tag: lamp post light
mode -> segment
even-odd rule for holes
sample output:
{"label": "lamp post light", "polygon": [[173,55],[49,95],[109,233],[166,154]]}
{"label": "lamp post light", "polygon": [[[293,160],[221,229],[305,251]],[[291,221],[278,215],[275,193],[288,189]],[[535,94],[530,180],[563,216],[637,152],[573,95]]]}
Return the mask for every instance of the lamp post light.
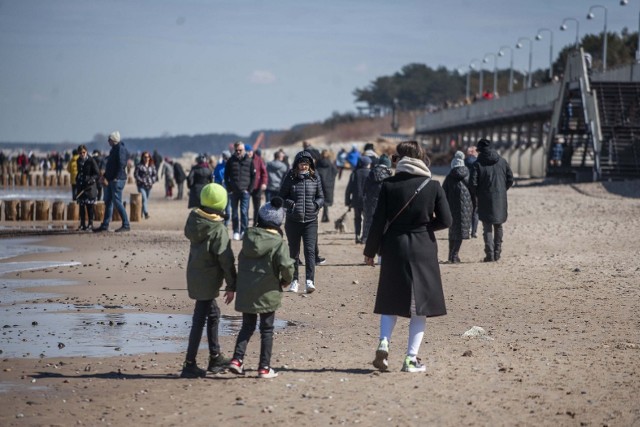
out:
{"label": "lamp post light", "polygon": [[604,21],[603,42],[603,66],[602,68],[603,72],[606,71],[607,65],[607,38],[608,40],[607,33],[607,13],[608,11],[606,7],[601,5],[594,5],[589,8],[589,11],[586,18],[590,20],[596,18],[592,11],[593,9],[600,8],[604,9]]}
{"label": "lamp post light", "polygon": [[500,49],[498,53],[498,56],[504,56],[503,48],[504,49],[509,49],[510,53],[510,65],[509,84],[508,89],[509,93],[513,93],[513,50],[510,46],[504,46],[500,47]]}
{"label": "lamp post light", "polygon": [[531,78],[532,78],[531,74],[532,68],[532,59],[533,41],[530,39],[526,37],[520,37],[515,47],[519,49],[523,47],[522,43],[521,42],[525,40],[529,42],[529,56],[528,71],[528,75],[527,88],[531,88],[532,83]]}
{"label": "lamp post light", "polygon": [[569,21],[574,21],[576,24],[576,34],[575,47],[577,48],[579,45],[579,22],[578,20],[574,18],[568,17],[569,18],[564,18],[560,27],[561,32],[562,31],[566,31],[568,27],[567,28],[566,22]]}
{"label": "lamp post light", "polygon": [[486,53],[483,59],[483,63],[487,63],[487,57],[492,56],[494,59],[494,64],[493,85],[493,92],[494,98],[497,94],[497,55],[493,53]]}
{"label": "lamp post light", "polygon": [[549,41],[550,39],[549,48],[549,80],[552,81],[553,79],[553,33],[550,29],[546,28],[542,28],[538,30],[537,34],[534,39],[539,41],[543,39],[541,33],[545,31],[549,33]]}
{"label": "lamp post light", "polygon": [[[639,12],[639,16],[638,35],[638,41],[636,53],[636,62],[640,64],[640,14]],[[628,0],[620,0],[620,6],[624,6],[628,4]]]}

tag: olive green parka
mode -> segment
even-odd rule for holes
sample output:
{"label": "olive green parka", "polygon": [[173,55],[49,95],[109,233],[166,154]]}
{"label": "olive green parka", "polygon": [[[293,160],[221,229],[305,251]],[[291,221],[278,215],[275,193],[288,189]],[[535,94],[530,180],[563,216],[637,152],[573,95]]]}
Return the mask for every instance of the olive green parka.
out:
{"label": "olive green parka", "polygon": [[294,262],[289,255],[289,249],[283,238],[277,231],[257,227],[253,227],[248,230],[243,239],[243,246],[238,258],[238,278],[236,282],[236,298],[235,309],[240,312],[257,314],[274,312],[280,307],[282,295],[282,285],[290,283],[293,278]]}
{"label": "olive green parka", "polygon": [[227,229],[224,224],[222,216],[207,213],[197,207],[191,211],[185,225],[184,234],[191,242],[186,276],[189,297],[195,300],[211,300],[218,297],[224,279],[227,284],[227,291],[235,288],[237,274],[235,266],[235,259],[233,254]]}

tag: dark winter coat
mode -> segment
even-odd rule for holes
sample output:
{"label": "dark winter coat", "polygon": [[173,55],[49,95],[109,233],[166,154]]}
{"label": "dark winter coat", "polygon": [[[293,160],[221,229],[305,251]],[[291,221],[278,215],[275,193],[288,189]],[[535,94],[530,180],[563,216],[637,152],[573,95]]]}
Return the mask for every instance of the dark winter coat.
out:
{"label": "dark winter coat", "polygon": [[325,158],[321,158],[316,164],[316,170],[321,179],[322,186],[324,195],[325,205],[332,206],[334,199],[334,194],[335,182],[338,170],[334,163]]}
{"label": "dark winter coat", "polygon": [[[321,180],[315,170],[315,166],[311,156],[307,151],[302,151],[296,155],[291,170],[287,173],[280,189],[279,196],[284,200],[287,211],[287,221],[291,221],[305,223],[317,220],[318,211],[324,206],[324,194],[322,188]],[[310,174],[301,177],[297,170],[298,164],[303,157],[310,159]]]}
{"label": "dark winter coat", "polygon": [[362,209],[364,205],[364,185],[366,180],[370,173],[371,169],[363,167],[356,169],[351,173],[349,181],[345,191],[345,206]]}
{"label": "dark winter coat", "polygon": [[378,314],[397,315],[410,318],[412,292],[415,299],[415,315],[436,316],[447,314],[439,269],[437,243],[434,232],[449,227],[452,220],[445,194],[438,181],[430,181],[391,225],[387,232],[383,234],[386,222],[393,219],[426,177],[401,172],[383,181],[370,232],[365,245],[364,256],[373,257],[379,252],[382,257],[382,262],[374,312]]}
{"label": "dark winter coat", "polygon": [[248,228],[248,230],[243,239],[242,249],[238,257],[238,276],[235,289],[236,293],[235,310],[244,313],[268,313],[276,311],[281,306],[282,290],[281,283],[289,283],[293,280],[294,260],[289,257],[289,247],[282,237],[278,232],[256,227]]}
{"label": "dark winter coat", "polygon": [[499,156],[497,152],[490,148],[481,148],[478,159],[474,164],[470,179],[470,188],[472,192],[477,198],[479,220],[493,224],[501,224],[507,221],[507,214],[508,210],[507,199],[507,190],[512,186],[514,181],[512,172],[506,160]]}
{"label": "dark winter coat", "polygon": [[232,155],[226,163],[224,176],[225,186],[229,193],[236,193],[240,194],[245,191],[252,192],[256,174],[256,172],[252,158],[246,154],[239,158],[236,155]]}
{"label": "dark winter coat", "polygon": [[112,146],[107,161],[104,176],[108,182],[115,180],[127,180],[126,167],[129,154],[122,141],[121,142]]}
{"label": "dark winter coat", "polygon": [[364,184],[364,204],[365,218],[369,215],[372,217],[376,207],[383,180],[384,180],[392,176],[392,172],[390,168],[384,165],[376,165],[370,172]]}
{"label": "dark winter coat", "polygon": [[452,224],[449,228],[449,240],[459,240],[468,239],[470,234],[473,206],[471,195],[468,189],[469,169],[465,166],[461,166],[452,169],[443,182],[443,189],[446,195],[453,220]]}
{"label": "dark winter coat", "polygon": [[95,161],[92,156],[87,156],[86,160],[79,156],[77,161],[78,173],[76,177],[76,186],[78,193],[83,192],[78,197],[78,203],[90,203],[95,202],[98,193],[97,182],[100,174],[97,163]]}
{"label": "dark winter coat", "polygon": [[212,181],[211,177],[212,173],[207,164],[203,163],[197,163],[190,171],[187,180],[187,185],[189,189],[189,197],[188,208],[200,207],[200,193],[203,187]]}
{"label": "dark winter coat", "polygon": [[183,183],[186,179],[187,177],[184,170],[182,166],[179,162],[175,161],[173,166],[174,168],[174,178],[177,184]]}
{"label": "dark winter coat", "polygon": [[230,241],[227,230],[222,217],[214,214],[209,214],[199,209],[193,209],[190,213],[183,232],[190,242],[190,249],[186,273],[188,294],[191,299],[200,300],[211,300],[219,296],[219,291],[225,279],[227,284],[227,290],[233,290],[236,286],[236,272],[234,255],[231,249]]}

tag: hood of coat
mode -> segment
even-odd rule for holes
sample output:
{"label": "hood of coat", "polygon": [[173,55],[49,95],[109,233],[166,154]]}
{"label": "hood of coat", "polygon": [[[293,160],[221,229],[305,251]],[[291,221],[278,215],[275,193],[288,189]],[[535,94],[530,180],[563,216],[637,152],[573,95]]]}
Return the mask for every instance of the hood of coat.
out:
{"label": "hood of coat", "polygon": [[370,175],[372,178],[374,182],[380,182],[389,177],[392,175],[391,169],[388,167],[384,165],[379,164],[374,167]]}
{"label": "hood of coat", "polygon": [[486,148],[481,149],[477,160],[481,165],[485,166],[489,166],[494,164],[498,162],[500,158],[500,156],[494,149],[486,147]]}
{"label": "hood of coat", "polygon": [[224,220],[221,216],[214,214],[209,214],[198,208],[191,211],[187,220],[184,231],[185,236],[193,243],[199,243],[208,239],[212,228],[216,222],[221,222]]}
{"label": "hood of coat", "polygon": [[306,151],[302,151],[298,153],[297,153],[294,159],[293,166],[292,164],[292,169],[293,171],[297,170],[298,165],[302,159],[306,159],[309,163],[309,167],[311,171],[315,171],[315,163],[313,157],[310,152]]}
{"label": "hood of coat", "polygon": [[243,256],[250,258],[259,258],[269,253],[282,242],[282,238],[274,229],[273,231],[257,227],[253,227],[248,229],[243,239],[242,252]]}
{"label": "hood of coat", "polygon": [[469,176],[469,169],[465,166],[460,166],[458,167],[452,168],[449,174],[452,178],[456,180],[461,181],[465,179]]}

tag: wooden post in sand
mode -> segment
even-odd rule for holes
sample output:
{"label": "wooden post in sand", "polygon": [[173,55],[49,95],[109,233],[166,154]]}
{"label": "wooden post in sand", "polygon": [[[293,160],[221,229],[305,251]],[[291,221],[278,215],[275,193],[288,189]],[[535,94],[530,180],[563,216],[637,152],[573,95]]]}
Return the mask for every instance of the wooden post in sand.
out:
{"label": "wooden post in sand", "polygon": [[28,181],[29,177],[28,174],[22,174],[21,177],[20,185],[23,187],[25,187],[28,185]]}
{"label": "wooden post in sand", "polygon": [[49,221],[50,206],[49,201],[45,200],[37,200],[35,204],[35,217],[36,221]]}
{"label": "wooden post in sand", "polygon": [[30,187],[34,186],[33,185],[34,179],[33,177],[34,175],[30,173],[30,174],[27,175],[27,185]]}
{"label": "wooden post in sand", "polygon": [[[69,186],[70,186],[70,176],[68,175],[64,175],[63,178],[63,183],[62,185],[66,187]],[[60,185],[60,182],[58,182],[58,185]]]}
{"label": "wooden post in sand", "polygon": [[105,212],[105,206],[104,202],[100,201],[94,205],[94,220],[96,223],[100,223],[103,221]]}
{"label": "wooden post in sand", "polygon": [[130,213],[129,220],[132,222],[136,222],[140,221],[141,217],[142,207],[142,197],[140,193],[132,193],[130,196]]}
{"label": "wooden post in sand", "polygon": [[[42,186],[43,177],[40,175],[36,175],[36,186],[38,187]],[[46,180],[45,181],[46,183]]]}
{"label": "wooden post in sand", "polygon": [[75,202],[69,202],[67,205],[67,221],[73,221],[75,222],[79,220],[79,207],[77,203]]}
{"label": "wooden post in sand", "polygon": [[34,204],[32,200],[21,200],[20,205],[20,220],[23,221],[32,221],[33,219],[34,208]]}
{"label": "wooden post in sand", "polygon": [[55,221],[64,221],[65,202],[61,201],[54,201],[52,209],[52,220]]}
{"label": "wooden post in sand", "polygon": [[5,218],[4,216],[5,221],[16,221],[18,218],[18,209],[19,201],[17,200],[7,200],[4,202],[5,212]]}

